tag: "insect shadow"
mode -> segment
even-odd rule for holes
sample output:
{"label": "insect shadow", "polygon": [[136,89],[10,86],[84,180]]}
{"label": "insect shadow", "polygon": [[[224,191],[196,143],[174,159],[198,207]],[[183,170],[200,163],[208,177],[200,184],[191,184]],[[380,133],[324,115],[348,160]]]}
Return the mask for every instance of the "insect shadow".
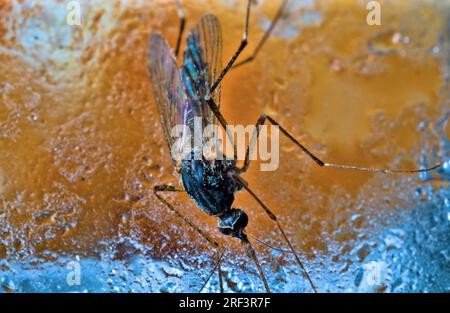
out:
{"label": "insect shadow", "polygon": [[[247,147],[242,167],[237,164],[237,148],[232,136],[228,135],[233,145],[234,158],[226,159],[208,159],[201,154],[203,142],[195,144],[187,152],[182,149],[185,143],[177,144],[171,134],[171,129],[177,125],[183,125],[194,134],[194,118],[202,118],[203,125],[218,124],[226,130],[228,124],[220,110],[220,83],[230,70],[251,62],[259,53],[283,14],[288,1],[283,0],[267,31],[262,36],[252,53],[240,62],[235,62],[247,45],[252,0],[247,1],[244,31],[240,45],[226,65],[222,68],[222,37],[221,24],[216,16],[209,14],[202,17],[195,28],[191,30],[187,36],[182,65],[178,66],[177,62],[186,21],[183,8],[179,0],[176,4],[180,22],[179,32],[174,53],[160,33],[153,33],[149,39],[148,60],[149,71],[156,103],[161,117],[163,130],[169,147],[176,172],[181,178],[182,188],[166,185],[154,186],[155,195],[163,204],[207,240],[217,252],[217,262],[200,291],[203,289],[217,269],[219,277],[220,291],[224,292],[220,265],[224,253],[222,247],[203,230],[161,196],[160,192],[186,192],[196,205],[207,214],[218,218],[218,228],[223,234],[239,239],[242,243],[247,255],[253,260],[267,293],[271,291],[263,270],[245,230],[248,223],[248,215],[241,209],[233,207],[236,192],[244,190],[250,194],[276,226],[294,257],[313,291],[318,292],[303,263],[276,216],[248,185],[241,175],[248,170],[250,163],[250,151],[260,133],[260,127],[267,122],[278,127],[281,132],[320,167],[330,167],[370,172],[393,173],[413,173],[424,172],[436,169],[440,164],[430,168],[411,170],[404,170],[358,167],[360,166],[327,163],[318,158],[272,118],[268,115],[263,115],[256,121],[256,128]],[[181,160],[176,154],[184,154]]]}

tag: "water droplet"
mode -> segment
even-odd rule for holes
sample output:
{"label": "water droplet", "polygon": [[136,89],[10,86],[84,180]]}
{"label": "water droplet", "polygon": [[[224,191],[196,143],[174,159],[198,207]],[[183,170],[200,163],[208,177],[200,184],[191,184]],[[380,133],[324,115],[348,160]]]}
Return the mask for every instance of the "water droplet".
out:
{"label": "water droplet", "polygon": [[390,31],[386,32],[382,32],[377,34],[370,39],[369,40],[367,46],[370,52],[376,55],[387,55],[395,53],[397,45],[401,42],[402,35],[397,32]]}

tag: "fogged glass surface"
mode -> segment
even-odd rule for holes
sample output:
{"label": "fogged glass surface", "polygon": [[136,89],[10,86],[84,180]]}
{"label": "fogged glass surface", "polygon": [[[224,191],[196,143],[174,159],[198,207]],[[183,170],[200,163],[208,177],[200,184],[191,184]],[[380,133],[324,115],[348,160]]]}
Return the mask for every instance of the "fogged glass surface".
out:
{"label": "fogged glass surface", "polygon": [[[319,168],[287,140],[281,140],[280,167],[274,172],[261,172],[256,162],[244,178],[278,216],[320,292],[405,292],[450,291],[450,197],[449,88],[449,1],[383,1],[381,26],[368,26],[366,1],[333,1],[291,0],[276,30],[254,62],[232,71],[222,83],[222,110],[232,124],[253,124],[261,114],[268,113],[327,162],[376,167],[412,168],[445,162],[440,171],[418,175],[385,175]],[[8,292],[131,292],[198,292],[214,266],[216,254],[206,241],[169,211],[153,196],[152,185],[167,183],[177,184],[147,73],[147,43],[151,32],[160,31],[174,48],[179,24],[174,1],[80,1],[82,13],[81,27],[67,25],[67,1],[2,0],[0,6],[0,291]],[[227,249],[223,264],[226,292],[264,291],[256,270],[236,240],[222,235],[216,230],[216,220],[198,209],[186,195],[165,196]],[[188,30],[206,12],[218,15],[224,28],[224,63],[231,56],[241,40],[245,11],[243,1],[184,1]],[[254,243],[273,292],[312,292],[292,256]],[[279,248],[287,248],[276,228],[250,197],[244,193],[238,195],[234,206],[245,209],[250,217],[248,233]],[[248,48],[242,56],[248,56],[277,10],[278,1],[259,1],[252,11]],[[218,277],[215,273],[203,291],[218,292]]]}

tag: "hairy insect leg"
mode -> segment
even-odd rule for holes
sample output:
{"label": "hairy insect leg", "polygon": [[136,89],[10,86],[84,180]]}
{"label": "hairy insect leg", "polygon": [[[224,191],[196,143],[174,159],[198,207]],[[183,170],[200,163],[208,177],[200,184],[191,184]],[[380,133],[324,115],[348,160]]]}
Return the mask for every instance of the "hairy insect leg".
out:
{"label": "hairy insect leg", "polygon": [[291,242],[287,236],[283,228],[278,220],[276,216],[252,190],[248,186],[247,182],[238,175],[234,175],[235,179],[237,179],[248,193],[255,199],[269,217],[277,226],[284,239],[288,245],[290,250],[295,257],[296,261],[302,270],[314,292],[317,293],[317,290],[304,266],[294,248]]}
{"label": "hairy insect leg", "polygon": [[214,94],[213,93],[219,85],[222,80],[226,74],[231,68],[235,62],[238,57],[247,45],[248,43],[248,32],[250,15],[251,7],[251,1],[253,0],[248,0],[247,3],[245,22],[243,37],[240,44],[238,48],[218,77],[215,82],[211,85],[210,90],[210,94]]}
{"label": "hairy insect leg", "polygon": [[397,169],[377,168],[360,167],[360,166],[326,163],[320,159],[315,155],[308,149],[297,140],[287,131],[278,123],[271,117],[267,115],[261,115],[256,124],[256,129],[253,134],[249,144],[247,148],[244,163],[240,171],[241,172],[247,171],[250,163],[250,157],[249,159],[250,150],[255,144],[260,132],[260,126],[264,124],[267,120],[273,125],[277,126],[283,135],[284,135],[291,141],[295,144],[305,153],[317,164],[321,167],[327,167],[345,169],[369,172],[392,173],[414,173],[427,172],[438,168],[443,164],[438,164],[434,166],[424,169],[402,170]]}
{"label": "hairy insect leg", "polygon": [[250,56],[249,56],[243,60],[233,65],[231,69],[234,69],[238,67],[247,63],[249,63],[255,59],[269,37],[276,26],[282,15],[285,9],[288,2],[288,0],[283,0],[275,16],[272,20],[269,27],[266,31],[261,38],[253,51]]}
{"label": "hairy insect leg", "polygon": [[209,107],[219,122],[226,132],[228,137],[230,141],[233,146],[233,155],[235,162],[237,159],[237,146],[234,140],[233,136],[230,132],[229,128],[227,127],[228,123],[227,122],[220,111],[218,107],[214,101],[210,96],[206,99]]}
{"label": "hairy insect leg", "polygon": [[263,282],[266,292],[269,293],[271,292],[266,278],[258,259],[254,250],[250,242],[246,237],[243,238],[240,238],[241,240],[248,257],[252,259],[256,266],[259,274]]}
{"label": "hairy insect leg", "polygon": [[183,7],[181,3],[181,0],[176,0],[177,13],[179,17],[180,22],[178,35],[177,38],[175,53],[176,58],[178,58],[181,44],[182,37],[185,29],[186,20]]}
{"label": "hairy insect leg", "polygon": [[216,270],[218,270],[219,278],[219,282],[220,292],[223,293],[223,289],[222,272],[220,267],[224,253],[224,251],[223,251],[219,253],[218,254],[216,264],[212,270],[211,271],[203,285],[200,290],[199,293],[201,293],[209,281]]}
{"label": "hairy insect leg", "polygon": [[178,210],[170,203],[161,196],[158,192],[184,192],[184,190],[175,187],[170,185],[158,185],[154,187],[154,193],[157,198],[169,209],[173,212],[187,224],[197,232],[203,237],[216,249],[218,254],[220,258],[213,270],[204,284],[201,290],[202,290],[209,280],[217,268],[218,271],[220,288],[220,292],[223,293],[223,288],[221,268],[220,263],[223,253],[219,244],[213,239],[209,235],[193,222]]}
{"label": "hairy insect leg", "polygon": [[184,190],[180,188],[175,187],[175,186],[164,184],[166,185],[158,185],[154,186],[154,191],[157,192],[184,192]]}
{"label": "hairy insect leg", "polygon": [[250,56],[242,61],[236,64],[234,64],[239,56],[248,44],[248,36],[249,24],[251,8],[251,4],[252,0],[248,0],[245,21],[244,31],[242,39],[240,44],[238,48],[221,72],[219,76],[210,88],[211,95],[216,89],[229,70],[249,62],[253,60],[257,55],[269,37],[281,17],[286,5],[288,1],[287,0],[283,0],[278,10],[276,15],[273,19],[268,29],[264,34],[258,43],[256,47]]}

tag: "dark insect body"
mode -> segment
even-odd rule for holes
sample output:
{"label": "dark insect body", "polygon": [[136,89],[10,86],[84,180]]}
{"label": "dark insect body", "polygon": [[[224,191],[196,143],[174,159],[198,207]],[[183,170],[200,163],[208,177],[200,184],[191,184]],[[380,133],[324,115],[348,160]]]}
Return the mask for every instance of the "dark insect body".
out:
{"label": "dark insect body", "polygon": [[228,173],[234,169],[232,162],[226,161],[210,161],[206,160],[182,160],[181,177],[184,188],[194,201],[199,208],[209,215],[218,216],[222,217],[229,211],[234,200],[234,193],[243,188]]}
{"label": "dark insect body", "polygon": [[[435,169],[441,165],[425,169],[407,171],[399,170],[366,168],[357,166],[326,163],[318,158],[268,115],[261,115],[256,124],[256,130],[247,148],[243,167],[237,167],[236,146],[234,142],[234,160],[208,159],[202,153],[205,142],[201,141],[196,143],[184,133],[177,143],[172,136],[172,128],[176,125],[184,125],[192,133],[208,125],[218,123],[225,129],[228,124],[220,111],[220,83],[229,70],[252,61],[265,43],[281,16],[288,0],[283,1],[269,28],[263,36],[250,56],[237,64],[234,63],[246,46],[251,5],[249,0],[247,6],[244,35],[239,47],[226,66],[222,68],[222,36],[220,22],[214,15],[204,15],[195,28],[188,34],[181,68],[176,65],[185,24],[184,12],[179,1],[177,1],[178,12],[181,20],[175,55],[159,32],[152,35],[149,42],[149,70],[156,102],[162,119],[162,125],[176,170],[180,176],[184,190],[168,185],[154,186],[155,194],[165,205],[199,233],[218,250],[218,260],[203,288],[217,268],[219,273],[220,290],[223,291],[220,265],[223,254],[221,247],[205,232],[160,195],[159,192],[186,192],[199,208],[209,215],[217,217],[219,230],[224,234],[240,239],[248,256],[254,261],[266,291],[271,292],[263,271],[245,231],[249,219],[246,213],[241,209],[233,207],[235,193],[241,190],[247,191],[256,201],[275,224],[290,249],[284,252],[292,253],[314,292],[316,288],[294,248],[284,231],[276,216],[252,190],[240,175],[248,170],[250,162],[249,156],[250,146],[259,135],[259,129],[266,121],[278,127],[282,134],[292,141],[318,165],[322,167],[331,167],[371,172],[394,173],[413,173],[429,171]],[[193,121],[197,118],[202,119],[200,127]],[[187,143],[191,148],[186,151]],[[260,243],[265,243],[255,238]]]}

